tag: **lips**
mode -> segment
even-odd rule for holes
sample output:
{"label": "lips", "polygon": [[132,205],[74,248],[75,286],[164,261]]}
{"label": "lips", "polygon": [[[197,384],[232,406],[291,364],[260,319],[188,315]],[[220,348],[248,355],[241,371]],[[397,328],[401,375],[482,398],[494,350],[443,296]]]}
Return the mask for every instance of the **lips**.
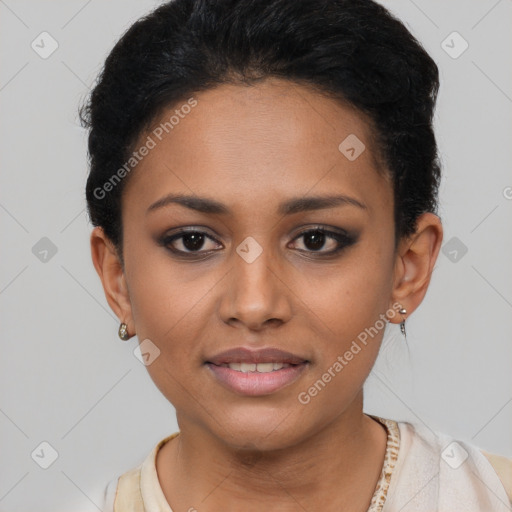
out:
{"label": "lips", "polygon": [[307,359],[291,353],[274,348],[269,348],[253,350],[242,347],[237,347],[217,354],[212,357],[207,359],[205,363],[211,363],[220,366],[234,363],[257,364],[274,363],[290,365],[295,365],[304,363],[309,361]]}
{"label": "lips", "polygon": [[272,394],[290,385],[299,379],[309,366],[309,360],[297,355],[274,348],[251,350],[243,347],[239,347],[217,354],[205,361],[205,365],[218,383],[236,394],[250,396],[259,396]]}

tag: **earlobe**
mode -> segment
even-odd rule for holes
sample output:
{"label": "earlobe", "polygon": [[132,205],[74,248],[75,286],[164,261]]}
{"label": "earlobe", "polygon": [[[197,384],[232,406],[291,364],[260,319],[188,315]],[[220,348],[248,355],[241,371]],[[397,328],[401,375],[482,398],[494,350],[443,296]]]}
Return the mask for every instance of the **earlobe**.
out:
{"label": "earlobe", "polygon": [[[442,224],[438,216],[429,212],[418,216],[416,232],[400,242],[396,258],[394,272],[394,281],[391,302],[399,302],[407,311],[408,316],[419,306],[426,294],[431,279],[431,275],[439,252],[443,236]],[[400,323],[401,319],[397,318],[391,322]]]}
{"label": "earlobe", "polygon": [[91,255],[94,266],[101,280],[107,302],[121,322],[127,324],[129,332],[134,332],[131,305],[124,272],[118,253],[114,245],[106,235],[101,227],[95,227],[92,232],[90,237],[91,251]]}

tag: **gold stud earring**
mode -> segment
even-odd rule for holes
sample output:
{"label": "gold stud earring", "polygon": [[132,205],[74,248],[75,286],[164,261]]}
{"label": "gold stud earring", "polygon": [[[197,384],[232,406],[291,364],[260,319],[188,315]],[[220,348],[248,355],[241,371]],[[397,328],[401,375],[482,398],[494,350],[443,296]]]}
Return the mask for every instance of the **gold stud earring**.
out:
{"label": "gold stud earring", "polygon": [[401,332],[405,339],[407,341],[405,325],[405,320],[407,319],[403,316],[407,314],[407,310],[405,308],[401,307],[401,308],[399,311],[403,318],[402,322],[400,324],[400,328]]}
{"label": "gold stud earring", "polygon": [[121,323],[119,327],[118,334],[120,339],[124,341],[128,340],[130,337],[127,331],[127,324],[125,323]]}

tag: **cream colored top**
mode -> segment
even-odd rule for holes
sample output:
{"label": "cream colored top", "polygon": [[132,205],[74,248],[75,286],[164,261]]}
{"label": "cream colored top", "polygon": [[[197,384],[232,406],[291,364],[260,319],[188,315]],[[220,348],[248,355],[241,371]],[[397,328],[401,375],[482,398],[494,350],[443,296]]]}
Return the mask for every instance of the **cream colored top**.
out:
{"label": "cream colored top", "polygon": [[[486,453],[468,443],[457,441],[444,434],[431,431],[422,426],[371,416],[386,427],[388,434],[386,452],[381,474],[367,512],[510,512],[512,508],[512,459]],[[178,432],[159,441],[146,458],[139,466],[111,480],[106,487],[103,512],[173,512],[162,491],[156,470],[156,456],[160,448],[167,442],[177,436]]]}

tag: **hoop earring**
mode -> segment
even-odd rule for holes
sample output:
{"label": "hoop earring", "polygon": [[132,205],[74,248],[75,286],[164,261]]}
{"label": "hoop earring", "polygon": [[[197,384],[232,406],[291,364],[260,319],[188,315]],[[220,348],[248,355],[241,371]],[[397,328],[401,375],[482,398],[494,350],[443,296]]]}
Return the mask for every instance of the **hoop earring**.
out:
{"label": "hoop earring", "polygon": [[405,339],[406,342],[407,340],[405,325],[406,318],[403,316],[406,315],[407,311],[406,309],[402,307],[399,311],[403,318],[402,322],[400,324],[400,328],[401,332]]}
{"label": "hoop earring", "polygon": [[127,331],[127,324],[125,323],[121,323],[119,327],[118,334],[119,338],[124,341],[127,341],[130,337]]}

